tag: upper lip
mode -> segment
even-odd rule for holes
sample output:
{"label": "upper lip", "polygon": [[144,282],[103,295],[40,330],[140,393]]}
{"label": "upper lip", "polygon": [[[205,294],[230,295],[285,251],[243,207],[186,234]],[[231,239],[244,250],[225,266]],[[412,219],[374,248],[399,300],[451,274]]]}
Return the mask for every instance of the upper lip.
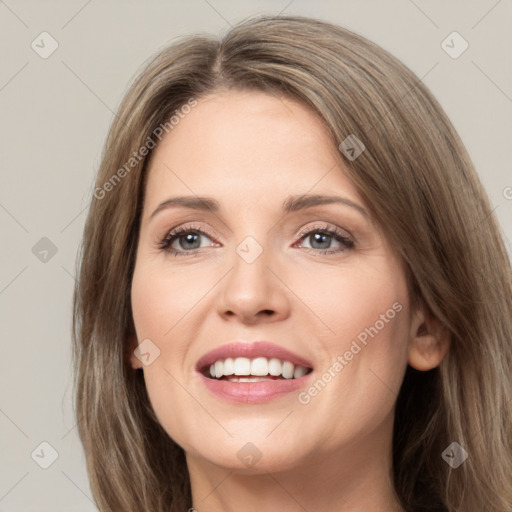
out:
{"label": "upper lip", "polygon": [[217,361],[224,360],[229,357],[235,358],[238,357],[245,357],[251,359],[258,357],[275,358],[285,361],[289,361],[296,366],[298,365],[313,369],[312,363],[300,356],[283,347],[268,341],[255,341],[253,342],[237,342],[225,344],[214,349],[203,355],[198,361],[196,365],[196,370],[201,371]]}

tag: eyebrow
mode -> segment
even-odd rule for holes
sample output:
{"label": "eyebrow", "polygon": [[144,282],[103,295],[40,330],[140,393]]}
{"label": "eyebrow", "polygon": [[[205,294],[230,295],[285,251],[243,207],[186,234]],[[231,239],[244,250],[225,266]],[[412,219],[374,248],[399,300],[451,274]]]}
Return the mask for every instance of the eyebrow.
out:
{"label": "eyebrow", "polygon": [[[350,207],[356,210],[369,220],[370,217],[368,213],[362,206],[348,199],[339,196],[325,195],[297,195],[289,196],[283,203],[282,208],[285,214],[309,208],[320,205],[333,204],[342,204]],[[183,207],[196,210],[209,211],[215,213],[221,210],[219,202],[212,198],[197,196],[179,196],[169,198],[159,204],[150,216],[151,219],[159,212],[166,209],[174,207]]]}

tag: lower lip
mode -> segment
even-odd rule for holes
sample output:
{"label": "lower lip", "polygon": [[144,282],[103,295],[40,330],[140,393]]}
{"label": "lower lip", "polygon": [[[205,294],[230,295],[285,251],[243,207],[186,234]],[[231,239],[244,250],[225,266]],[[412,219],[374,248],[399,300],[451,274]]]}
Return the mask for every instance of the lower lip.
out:
{"label": "lower lip", "polygon": [[253,382],[231,382],[227,380],[220,380],[208,378],[198,371],[198,375],[210,392],[222,399],[242,403],[262,403],[270,401],[290,393],[304,387],[312,374],[312,372],[300,378]]}

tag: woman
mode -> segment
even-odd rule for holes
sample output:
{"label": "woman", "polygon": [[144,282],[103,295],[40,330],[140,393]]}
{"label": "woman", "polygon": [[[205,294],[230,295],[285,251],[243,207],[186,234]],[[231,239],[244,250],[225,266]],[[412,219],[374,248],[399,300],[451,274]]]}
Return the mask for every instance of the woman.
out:
{"label": "woman", "polygon": [[203,36],[189,37],[160,52],[139,75],[124,98],[108,136],[85,229],[74,308],[74,347],[77,413],[92,491],[100,510],[198,511],[317,510],[510,512],[512,505],[512,346],[511,267],[489,202],[459,137],[436,100],[410,70],[375,44],[345,29],[310,18],[264,15],[237,25],[220,40]]}

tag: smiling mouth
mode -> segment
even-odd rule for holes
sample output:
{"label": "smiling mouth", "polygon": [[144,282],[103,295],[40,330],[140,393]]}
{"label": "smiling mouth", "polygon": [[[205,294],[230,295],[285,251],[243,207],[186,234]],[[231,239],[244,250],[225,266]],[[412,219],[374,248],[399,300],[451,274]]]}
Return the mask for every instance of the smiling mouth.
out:
{"label": "smiling mouth", "polygon": [[257,357],[252,359],[244,357],[230,358],[214,361],[216,362],[201,369],[201,373],[206,377],[213,380],[222,380],[236,383],[241,382],[258,382],[278,380],[295,380],[305,376],[312,372],[312,368],[299,365],[295,365],[289,361],[276,358]]}

